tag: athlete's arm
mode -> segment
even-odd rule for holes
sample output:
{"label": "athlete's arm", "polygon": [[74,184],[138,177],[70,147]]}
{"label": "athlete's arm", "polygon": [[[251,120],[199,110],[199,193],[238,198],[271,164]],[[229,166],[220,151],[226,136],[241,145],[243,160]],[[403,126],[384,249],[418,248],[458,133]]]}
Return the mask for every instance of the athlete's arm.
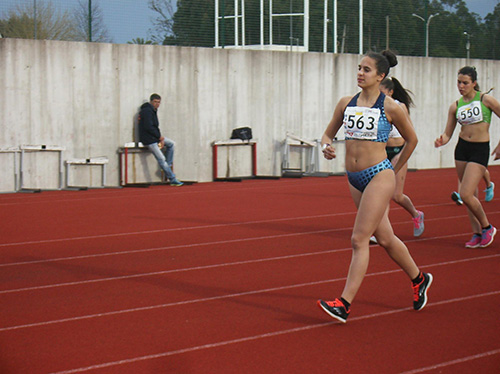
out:
{"label": "athlete's arm", "polygon": [[339,130],[343,123],[343,119],[344,111],[351,98],[352,97],[343,97],[338,103],[334,111],[334,113],[323,135],[321,141],[321,145],[326,144],[330,145],[323,150],[324,157],[329,160],[330,160],[336,157],[335,148],[331,146],[332,142]]}
{"label": "athlete's arm", "polygon": [[451,138],[456,127],[457,120],[456,119],[456,115],[457,105],[455,101],[450,107],[448,113],[448,118],[445,130],[443,134],[436,138],[434,144],[436,148],[440,147],[448,143]]}
{"label": "athlete's arm", "polygon": [[397,162],[394,166],[394,172],[397,173],[406,163],[413,152],[418,142],[417,136],[408,115],[394,100],[386,98],[384,105],[386,113],[390,122],[394,125],[405,140],[405,145],[401,153]]}
{"label": "athlete's arm", "polygon": [[[489,95],[485,94],[483,98],[483,103],[489,108],[500,118],[500,103],[493,97]],[[494,155],[494,160],[500,159],[500,141],[499,143],[495,148],[492,153],[493,157]]]}
{"label": "athlete's arm", "polygon": [[500,102],[492,96],[487,94],[486,93],[483,97],[483,103],[489,108],[500,118]]}

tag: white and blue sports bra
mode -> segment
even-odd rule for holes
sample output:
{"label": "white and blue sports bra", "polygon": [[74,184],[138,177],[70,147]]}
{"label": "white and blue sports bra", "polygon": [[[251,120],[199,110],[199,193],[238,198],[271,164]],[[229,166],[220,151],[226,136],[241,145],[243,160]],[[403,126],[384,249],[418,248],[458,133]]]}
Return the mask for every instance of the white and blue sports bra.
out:
{"label": "white and blue sports bra", "polygon": [[[389,138],[402,138],[402,136],[394,125],[392,125],[392,128],[389,134]],[[393,100],[399,105],[402,103],[399,100],[395,99]]]}
{"label": "white and blue sports bra", "polygon": [[367,140],[377,142],[387,142],[392,126],[387,119],[384,108],[384,102],[386,95],[381,92],[375,103],[371,108],[357,106],[357,101],[359,97],[360,93],[357,93],[347,105],[344,114],[344,118],[343,122],[345,138],[347,140]]}

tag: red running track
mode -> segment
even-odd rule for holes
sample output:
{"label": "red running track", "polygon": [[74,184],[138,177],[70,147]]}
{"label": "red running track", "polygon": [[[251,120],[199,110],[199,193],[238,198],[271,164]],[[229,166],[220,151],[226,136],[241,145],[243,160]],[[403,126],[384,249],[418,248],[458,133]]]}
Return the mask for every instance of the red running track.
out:
{"label": "red running track", "polygon": [[[350,260],[350,236],[355,213],[345,177],[288,179],[201,184],[179,188],[160,186],[154,187],[0,195],[1,234],[0,239],[0,374],[25,373],[407,373],[497,373],[500,369],[500,241],[485,249],[464,249],[464,244],[471,236],[466,210],[450,201],[450,193],[456,186],[455,169],[409,172],[405,191],[425,214],[426,230],[421,238],[413,238],[410,216],[393,203],[390,214],[396,234],[406,242],[419,267],[434,274],[427,307],[418,313],[412,310],[412,292],[409,281],[379,246],[372,246],[370,267],[346,325],[337,323],[315,306],[318,298],[330,299],[341,294]],[[500,196],[483,205],[492,223],[500,227]],[[500,180],[500,167],[490,167],[493,180]]]}

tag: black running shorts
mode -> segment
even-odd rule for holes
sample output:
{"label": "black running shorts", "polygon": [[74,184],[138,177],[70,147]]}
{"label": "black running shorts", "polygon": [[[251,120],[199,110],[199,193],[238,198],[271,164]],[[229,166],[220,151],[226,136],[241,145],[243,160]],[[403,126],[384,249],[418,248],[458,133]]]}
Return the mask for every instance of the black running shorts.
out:
{"label": "black running shorts", "polygon": [[392,161],[393,158],[402,151],[404,144],[403,146],[399,146],[395,147],[386,146],[386,151],[389,161]]}
{"label": "black running shorts", "polygon": [[473,162],[478,163],[486,167],[488,166],[488,164],[490,153],[490,147],[489,142],[469,142],[461,138],[460,137],[455,149],[455,160],[458,161]]}

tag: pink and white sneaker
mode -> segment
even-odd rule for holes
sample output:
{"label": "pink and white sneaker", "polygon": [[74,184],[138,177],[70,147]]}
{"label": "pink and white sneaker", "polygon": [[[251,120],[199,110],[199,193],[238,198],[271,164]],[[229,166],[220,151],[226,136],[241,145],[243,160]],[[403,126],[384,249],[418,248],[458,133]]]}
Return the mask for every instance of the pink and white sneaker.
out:
{"label": "pink and white sneaker", "polygon": [[418,237],[421,236],[424,231],[425,228],[424,223],[424,213],[421,211],[416,211],[418,212],[418,216],[414,218],[412,218],[414,226],[414,237]]}
{"label": "pink and white sneaker", "polygon": [[476,248],[480,247],[482,239],[482,235],[478,234],[474,234],[472,237],[472,239],[465,244],[465,247],[468,248]]}
{"label": "pink and white sneaker", "polygon": [[488,247],[493,241],[497,231],[497,229],[493,226],[491,224],[489,229],[483,229],[482,232],[482,238],[480,243],[480,247],[483,248]]}

